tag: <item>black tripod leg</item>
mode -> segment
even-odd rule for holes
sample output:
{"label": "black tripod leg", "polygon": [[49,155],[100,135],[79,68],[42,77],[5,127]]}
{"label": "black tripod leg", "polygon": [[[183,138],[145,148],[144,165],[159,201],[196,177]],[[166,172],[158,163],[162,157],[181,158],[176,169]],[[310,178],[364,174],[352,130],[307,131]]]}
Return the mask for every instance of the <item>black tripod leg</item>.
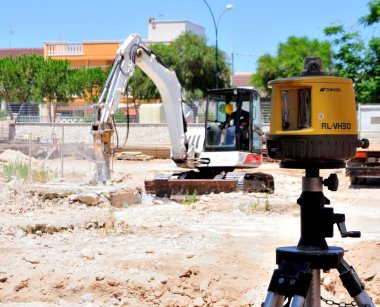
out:
{"label": "black tripod leg", "polygon": [[355,271],[352,266],[351,266],[343,259],[341,259],[340,263],[337,269],[340,274],[340,278],[344,286],[347,290],[351,296],[359,306],[375,306],[373,302],[366,292],[364,283],[361,282],[360,279]]}

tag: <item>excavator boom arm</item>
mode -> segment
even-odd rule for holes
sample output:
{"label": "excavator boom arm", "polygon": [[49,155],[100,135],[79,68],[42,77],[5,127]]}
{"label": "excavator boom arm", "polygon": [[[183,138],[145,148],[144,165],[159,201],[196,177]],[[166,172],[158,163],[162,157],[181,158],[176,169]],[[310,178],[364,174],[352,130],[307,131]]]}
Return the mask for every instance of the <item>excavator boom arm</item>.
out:
{"label": "excavator boom arm", "polygon": [[185,125],[183,117],[181,87],[175,72],[166,66],[155,53],[142,42],[140,36],[132,33],[118,49],[112,68],[96,107],[96,118],[92,126],[92,131],[94,138],[95,153],[97,165],[97,173],[98,181],[105,181],[110,179],[108,168],[111,150],[110,146],[113,128],[112,116],[117,109],[121,98],[125,93],[129,81],[133,74],[135,66],[138,66],[156,85],[161,97],[167,121],[170,139],[172,147],[172,159],[176,162],[180,163],[185,161],[187,157],[187,143],[185,131]]}

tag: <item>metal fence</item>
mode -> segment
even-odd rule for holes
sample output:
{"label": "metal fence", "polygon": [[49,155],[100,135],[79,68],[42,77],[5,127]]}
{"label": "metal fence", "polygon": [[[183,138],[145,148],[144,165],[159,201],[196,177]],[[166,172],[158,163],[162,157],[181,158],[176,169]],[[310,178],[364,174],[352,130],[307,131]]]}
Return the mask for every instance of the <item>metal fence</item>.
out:
{"label": "metal fence", "polygon": [[[35,103],[27,102],[23,103],[1,102],[0,118],[11,119],[19,123],[83,123],[92,122],[94,118],[94,104],[89,102],[75,102],[71,103],[63,102],[54,103],[50,104],[46,103]],[[166,123],[166,119],[162,103],[132,103],[120,103],[119,107],[114,114],[114,120],[119,123],[140,123],[149,124]],[[196,123],[204,121],[204,114],[205,110],[203,106],[204,102],[190,102],[185,107],[186,111],[189,116],[187,119],[189,123]]]}
{"label": "metal fence", "polygon": [[17,116],[16,118],[16,122],[19,123],[47,123],[51,122],[58,123],[77,123],[92,122],[93,118],[94,117],[73,116],[59,116],[61,115],[56,116],[52,121],[51,118],[47,116],[37,116],[27,115],[25,116]]}
{"label": "metal fence", "polygon": [[64,177],[66,179],[72,178],[76,180],[81,179],[88,181],[91,180],[95,173],[95,165],[93,157],[93,144],[87,143],[73,143],[65,141],[64,128],[62,125],[60,133],[59,130],[51,139],[43,140],[32,133],[21,135],[16,135],[13,140],[5,141],[0,142],[0,179],[7,181],[20,180],[24,182],[44,182]]}
{"label": "metal fence", "polygon": [[[72,102],[74,103],[62,102],[54,103],[50,105],[46,103],[23,103],[1,102],[0,119],[5,118],[12,119],[19,123],[89,123],[93,121],[94,117],[94,104],[89,102]],[[152,124],[167,123],[162,103],[141,103],[129,102],[128,104],[124,103],[120,103],[118,108],[114,115],[115,122],[122,123],[135,123]],[[188,123],[204,123],[205,119],[205,112],[206,104],[204,100],[187,102],[184,107],[184,111]],[[269,101],[263,101],[261,105],[262,119],[263,124],[269,123]]]}

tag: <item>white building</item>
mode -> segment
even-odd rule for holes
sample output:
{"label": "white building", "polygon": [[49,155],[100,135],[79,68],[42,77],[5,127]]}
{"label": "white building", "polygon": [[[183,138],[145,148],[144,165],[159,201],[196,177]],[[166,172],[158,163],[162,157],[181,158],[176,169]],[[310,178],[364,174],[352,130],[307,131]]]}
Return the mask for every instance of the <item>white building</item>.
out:
{"label": "white building", "polygon": [[186,32],[190,32],[197,35],[201,37],[205,37],[205,28],[189,21],[185,20],[156,20],[150,17],[148,25],[148,37],[147,42],[152,43],[170,43],[183,33]]}

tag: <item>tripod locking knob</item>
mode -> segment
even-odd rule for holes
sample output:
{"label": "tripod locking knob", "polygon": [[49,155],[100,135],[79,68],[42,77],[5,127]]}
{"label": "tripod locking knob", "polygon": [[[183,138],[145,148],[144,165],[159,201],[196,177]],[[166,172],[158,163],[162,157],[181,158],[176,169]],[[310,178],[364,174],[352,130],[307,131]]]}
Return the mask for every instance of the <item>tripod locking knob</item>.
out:
{"label": "tripod locking knob", "polygon": [[337,191],[338,189],[339,182],[338,178],[336,174],[330,174],[328,178],[324,180],[323,181],[323,185],[327,187],[330,191]]}

